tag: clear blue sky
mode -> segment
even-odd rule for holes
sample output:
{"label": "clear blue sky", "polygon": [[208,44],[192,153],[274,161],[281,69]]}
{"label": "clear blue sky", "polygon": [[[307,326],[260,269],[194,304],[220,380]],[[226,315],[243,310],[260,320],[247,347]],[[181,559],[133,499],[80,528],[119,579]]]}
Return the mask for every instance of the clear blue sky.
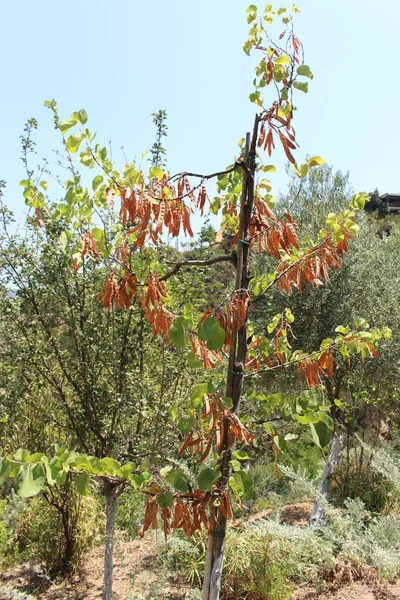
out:
{"label": "clear blue sky", "polygon": [[[206,173],[222,168],[235,157],[237,140],[251,127],[253,108],[248,99],[252,81],[254,60],[243,54],[242,44],[248,34],[245,13],[249,0],[204,0],[197,2],[178,0],[85,0],[16,0],[1,3],[1,50],[0,177],[7,180],[6,202],[18,213],[24,208],[18,181],[24,176],[21,160],[19,136],[27,119],[34,115],[39,121],[39,157],[48,156],[57,145],[50,112],[42,106],[43,100],[56,98],[63,118],[82,107],[88,111],[90,129],[99,131],[99,138],[104,142],[112,141],[115,159],[124,161],[118,150],[123,144],[130,159],[152,145],[154,135],[150,113],[162,108],[168,111],[169,136],[166,144],[170,171],[193,170]],[[399,111],[400,0],[298,0],[301,13],[297,19],[297,32],[305,47],[306,59],[315,75],[308,95],[299,98],[296,131],[302,154],[319,154],[336,167],[349,172],[355,190],[400,191],[398,177]],[[284,159],[278,152],[273,161],[280,169],[273,179],[276,193],[285,188]]]}

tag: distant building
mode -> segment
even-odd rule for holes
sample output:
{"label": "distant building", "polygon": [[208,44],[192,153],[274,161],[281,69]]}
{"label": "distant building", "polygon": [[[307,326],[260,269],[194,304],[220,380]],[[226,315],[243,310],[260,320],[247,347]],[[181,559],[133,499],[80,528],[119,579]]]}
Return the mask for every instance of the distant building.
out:
{"label": "distant building", "polygon": [[380,200],[385,203],[387,204],[388,215],[389,214],[400,214],[400,193],[385,193],[387,194],[380,195]]}

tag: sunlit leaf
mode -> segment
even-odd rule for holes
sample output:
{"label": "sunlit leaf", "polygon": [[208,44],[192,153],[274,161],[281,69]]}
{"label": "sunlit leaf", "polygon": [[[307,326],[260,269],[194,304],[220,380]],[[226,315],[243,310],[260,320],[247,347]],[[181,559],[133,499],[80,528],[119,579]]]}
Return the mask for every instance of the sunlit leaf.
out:
{"label": "sunlit leaf", "polygon": [[244,450],[237,450],[232,453],[232,458],[233,458],[240,461],[249,460],[250,457],[248,455]]}
{"label": "sunlit leaf", "polygon": [[177,427],[181,432],[185,434],[189,432],[193,425],[195,421],[196,420],[192,417],[183,417],[177,422]]}
{"label": "sunlit leaf", "polygon": [[103,181],[103,177],[104,176],[99,175],[95,176],[92,182],[92,188],[94,192],[97,190],[102,183]]}
{"label": "sunlit leaf", "polygon": [[323,421],[319,421],[316,423],[311,423],[310,426],[312,436],[315,443],[318,447],[322,448],[326,447],[329,443],[332,436],[332,431]]}
{"label": "sunlit leaf", "polygon": [[247,23],[249,24],[255,20],[257,15],[257,7],[254,5],[250,5],[247,10]]}
{"label": "sunlit leaf", "polygon": [[10,464],[6,457],[4,457],[0,459],[0,485],[3,485],[7,480],[10,474]]}
{"label": "sunlit leaf", "polygon": [[314,156],[309,159],[308,159],[307,163],[309,167],[313,167],[322,165],[326,164],[326,162],[322,157],[318,156]]}
{"label": "sunlit leaf", "polygon": [[297,69],[297,74],[303,76],[310,78],[308,79],[313,79],[314,76],[313,75],[308,65],[302,64],[304,65],[300,65]]}
{"label": "sunlit leaf", "polygon": [[204,398],[208,391],[208,384],[206,383],[202,383],[197,385],[193,388],[191,395],[191,399],[192,407],[194,408],[198,408],[202,405]]}
{"label": "sunlit leaf", "polygon": [[306,82],[294,81],[293,86],[295,88],[305,93],[309,92],[308,91],[308,82]]}
{"label": "sunlit leaf", "polygon": [[170,471],[166,476],[166,480],[174,489],[176,491],[184,494],[188,492],[189,490],[188,482],[184,476],[183,471],[180,469],[176,471]]}
{"label": "sunlit leaf", "polygon": [[282,54],[282,55],[278,57],[275,61],[275,64],[278,65],[289,66],[290,64],[290,57],[286,54]]}
{"label": "sunlit leaf", "polygon": [[203,366],[203,362],[202,361],[197,359],[195,354],[192,351],[188,353],[187,358],[189,367],[194,368],[200,368]]}
{"label": "sunlit leaf", "polygon": [[63,134],[71,128],[75,126],[77,124],[77,120],[75,119],[69,119],[59,123],[59,128],[61,132]]}
{"label": "sunlit leaf", "polygon": [[81,109],[77,114],[78,119],[81,124],[86,124],[88,117],[87,112],[83,109]]}
{"label": "sunlit leaf", "polygon": [[164,177],[164,170],[157,166],[153,166],[155,167],[151,167],[150,172],[149,174],[151,179],[155,179],[160,180]]}
{"label": "sunlit leaf", "polygon": [[67,150],[71,153],[75,153],[78,151],[83,138],[82,134],[73,134],[67,138],[66,143]]}
{"label": "sunlit leaf", "polygon": [[40,465],[34,465],[24,464],[20,472],[18,482],[17,493],[20,497],[27,498],[37,495],[42,489],[45,483],[45,477],[43,469]]}

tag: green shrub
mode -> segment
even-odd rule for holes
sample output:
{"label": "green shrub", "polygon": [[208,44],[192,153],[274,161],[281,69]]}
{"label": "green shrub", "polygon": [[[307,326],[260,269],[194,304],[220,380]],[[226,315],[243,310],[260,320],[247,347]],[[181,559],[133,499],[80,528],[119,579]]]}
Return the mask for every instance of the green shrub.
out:
{"label": "green shrub", "polygon": [[59,566],[60,556],[64,546],[59,514],[55,507],[51,506],[42,498],[37,497],[28,503],[25,509],[18,519],[15,535],[19,554],[22,559],[27,560],[34,558],[44,565],[47,571],[53,571]]}
{"label": "green shrub", "polygon": [[193,589],[186,593],[185,598],[185,600],[202,600],[202,595],[201,591],[197,589]]}
{"label": "green shrub", "polygon": [[347,499],[344,504],[346,510],[343,514],[333,511],[328,511],[330,522],[329,526],[324,531],[324,536],[336,551],[337,559],[341,560],[346,559],[358,561],[364,564],[372,566],[386,579],[392,579],[400,573],[400,556],[396,548],[400,543],[400,531],[394,518],[390,516],[373,516],[360,499]]}
{"label": "green shrub", "polygon": [[321,474],[323,460],[322,459],[321,452],[315,444],[301,438],[288,445],[284,452],[280,457],[279,462],[283,465],[303,473],[310,479],[315,479]]}
{"label": "green shrub", "polygon": [[0,583],[0,594],[1,600],[35,600],[33,596],[17,590],[15,590],[7,586],[2,586]]}
{"label": "green shrub", "polygon": [[277,480],[275,464],[271,463],[258,464],[253,470],[252,475],[256,491],[255,496],[255,512],[265,510],[270,508],[276,509],[286,503],[292,503],[299,502],[306,499],[315,498],[317,494],[317,484],[316,480],[309,470],[299,467],[295,469],[291,465],[279,464],[280,481]]}
{"label": "green shrub", "polygon": [[121,496],[117,507],[116,522],[116,528],[125,532],[130,539],[136,539],[139,533],[144,519],[144,512],[145,500],[142,495],[131,488],[127,488]]}
{"label": "green shrub", "polygon": [[392,508],[394,493],[393,485],[382,475],[373,471],[369,467],[365,469],[343,473],[343,469],[339,470],[336,477],[337,485],[332,487],[329,497],[331,502],[338,506],[342,505],[347,497],[354,499],[359,498],[371,512],[376,513],[386,512]]}
{"label": "green shrub", "polygon": [[382,450],[375,453],[365,445],[363,461],[353,448],[347,457],[340,462],[330,488],[329,499],[335,506],[342,506],[346,498],[359,498],[370,512],[376,513],[389,512],[398,501],[399,497],[398,485],[393,478],[393,474],[389,467],[395,467],[390,454]]}
{"label": "green shrub", "polygon": [[267,539],[271,539],[279,540],[286,548],[286,559],[288,564],[290,579],[297,583],[308,581],[316,582],[322,578],[326,572],[334,568],[337,562],[335,556],[333,545],[326,541],[320,530],[316,528],[293,525],[284,525],[279,523],[279,516],[275,519],[263,520],[257,521],[252,525],[246,526],[245,535],[250,537],[255,534],[263,536]]}
{"label": "green shrub", "polygon": [[287,543],[272,535],[266,535],[260,532],[247,530],[245,531],[231,530],[226,540],[226,554],[222,587],[222,599],[230,600],[246,598],[248,600],[282,600],[289,597],[292,588],[288,584],[287,579],[293,569],[290,547]]}
{"label": "green shrub", "polygon": [[78,510],[77,527],[75,543],[75,553],[73,562],[73,566],[77,567],[80,563],[84,555],[87,550],[100,544],[104,541],[106,521],[105,517],[105,513],[102,501],[94,495],[84,497],[80,496],[77,497],[78,505]]}
{"label": "green shrub", "polygon": [[41,497],[33,498],[26,506],[18,520],[15,532],[15,539],[17,543],[19,554],[22,559],[34,559],[41,562],[47,572],[54,573],[76,567],[82,558],[86,550],[102,540],[102,535],[104,531],[104,511],[100,502],[93,496],[81,497],[74,490],[70,490],[69,503],[69,532],[73,546],[72,554],[67,561],[66,539],[62,525],[60,511],[54,506]]}
{"label": "green shrub", "polygon": [[0,567],[4,567],[7,565],[11,547],[12,541],[12,532],[7,526],[4,520],[4,513],[6,509],[7,505],[7,500],[0,500]]}
{"label": "green shrub", "polygon": [[[315,496],[315,480],[321,475],[323,464],[320,450],[312,443],[300,439],[288,445],[284,452],[280,453],[277,466],[273,459],[265,454],[254,463],[252,470],[252,477],[254,485],[256,506],[259,511],[270,507],[274,508],[286,502],[296,502],[306,498]],[[280,476],[277,476],[277,468]]]}
{"label": "green shrub", "polygon": [[347,499],[344,503],[344,510],[339,510],[329,505],[325,506],[326,522],[317,527],[304,527],[280,524],[277,519],[260,520],[246,526],[243,533],[243,538],[251,538],[254,532],[259,535],[279,540],[290,548],[287,558],[291,579],[296,582],[311,581],[315,583],[323,579],[341,563],[346,562],[357,565],[366,565],[374,567],[384,578],[391,579],[400,573],[400,556],[396,548],[400,543],[400,532],[393,517],[385,516],[373,516],[360,499]]}
{"label": "green shrub", "polygon": [[260,499],[264,499],[271,493],[277,493],[278,491],[282,492],[282,487],[277,479],[275,467],[275,464],[267,459],[265,459],[261,462],[257,462],[252,469],[251,474],[254,486],[256,503]]}
{"label": "green shrub", "polygon": [[[400,543],[400,531],[393,516],[374,516],[360,499],[346,499],[341,510],[329,504],[325,506],[326,521],[316,527],[306,526],[284,525],[279,522],[279,515],[272,519],[251,520],[239,527],[230,528],[226,539],[224,569],[221,600],[283,600],[289,597],[294,586],[306,581],[319,585],[339,570],[343,564],[354,567],[354,573],[362,573],[359,567],[373,568],[384,579],[392,579],[400,574],[400,556],[397,549]],[[196,589],[201,587],[205,561],[207,534],[203,532],[189,539],[175,531],[158,551],[159,581],[161,590],[163,581],[187,582]],[[139,600],[151,600],[157,598],[165,598],[161,592],[154,588]]]}
{"label": "green shrub", "polygon": [[190,585],[194,588],[200,588],[202,584],[202,579],[204,570],[207,539],[204,532],[197,533],[190,539],[177,531],[174,535],[169,538],[166,547],[160,548],[159,555],[162,563],[166,569],[173,577],[178,579],[183,578]]}
{"label": "green shrub", "polygon": [[282,465],[280,469],[281,474],[286,480],[286,485],[285,502],[293,503],[300,502],[307,499],[314,499],[317,495],[317,483],[306,469],[298,467],[297,470],[290,466]]}
{"label": "green shrub", "polygon": [[[243,531],[231,529],[227,537],[221,600],[232,600],[245,598],[249,600],[282,600],[288,597],[291,588],[286,580],[293,567],[290,560],[290,551],[286,544],[271,536],[265,536],[249,530]],[[169,577],[180,581],[184,580],[197,589],[201,588],[205,562],[207,534],[203,532],[189,539],[175,532],[168,540],[167,547],[160,548],[159,559]],[[196,589],[187,597],[196,600]]]}
{"label": "green shrub", "polygon": [[8,530],[14,533],[17,526],[18,520],[25,508],[27,503],[26,499],[19,497],[12,488],[10,492],[6,497],[6,505],[3,516],[4,523],[5,523]]}
{"label": "green shrub", "polygon": [[[181,595],[178,596],[160,591],[161,593],[155,592],[155,596],[152,592],[150,595],[146,594],[144,595],[137,592],[133,592],[128,595],[127,600],[183,600]],[[184,600],[201,600],[202,596],[200,590],[194,589],[195,590],[190,590],[184,595]]]}

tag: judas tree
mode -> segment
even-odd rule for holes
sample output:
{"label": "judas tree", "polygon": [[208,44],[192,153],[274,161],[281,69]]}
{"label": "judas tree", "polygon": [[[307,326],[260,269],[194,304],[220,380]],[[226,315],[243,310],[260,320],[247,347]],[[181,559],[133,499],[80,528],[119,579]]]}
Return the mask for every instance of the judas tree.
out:
{"label": "judas tree", "polygon": [[[325,226],[314,239],[299,239],[296,222],[288,210],[277,216],[268,175],[276,168],[263,162],[279,144],[300,179],[325,161],[316,155],[303,164],[296,162],[297,141],[293,125],[295,92],[306,93],[313,74],[304,60],[303,46],[293,29],[293,17],[298,11],[293,4],[291,11],[267,5],[261,16],[254,5],[248,8],[249,37],[244,46],[245,53],[258,52],[259,60],[255,68],[255,90],[249,95],[257,110],[250,130],[240,144],[240,154],[232,165],[209,174],[184,171],[173,175],[157,164],[146,173],[133,161],[118,170],[87,125],[86,111],[73,112],[69,119],[60,121],[55,103],[49,102],[71,166],[76,158],[95,173],[89,188],[84,186],[83,179],[72,176],[65,185],[67,192],[63,201],[49,206],[47,184],[30,178],[23,182],[25,199],[35,212],[33,224],[43,228],[50,221],[66,222],[81,235],[64,249],[73,255],[73,268],[77,274],[93,263],[104,265],[106,272],[98,297],[105,311],[127,310],[139,305],[156,338],[165,340],[196,374],[197,381],[187,401],[173,404],[169,413],[181,439],[180,456],[190,454],[196,482],[173,460],[160,470],[155,464],[151,481],[144,480],[140,483],[148,498],[143,529],[156,528],[159,519],[166,535],[172,529],[181,529],[189,536],[204,526],[209,532],[202,600],[218,600],[220,593],[227,519],[232,517],[231,494],[240,503],[252,496],[252,481],[245,463],[249,458],[245,448],[251,445],[255,435],[240,421],[240,406],[244,391],[255,389],[262,373],[294,368],[308,388],[320,387],[322,379],[334,371],[334,351],[343,349],[351,355],[374,356],[381,331],[340,330],[325,338],[316,350],[292,350],[289,337],[294,316],[287,309],[267,323],[265,331],[256,331],[250,319],[256,303],[276,286],[287,293],[329,281],[329,270],[338,268],[352,238],[357,234],[356,211],[363,208],[367,197],[357,193],[346,210],[329,214]],[[202,216],[209,210],[221,217],[222,251],[201,259],[183,255],[175,259],[154,252],[155,247],[162,247],[167,237],[194,236],[190,218],[196,213]],[[173,290],[182,271],[231,266],[235,274],[231,286],[219,300],[199,313],[198,306],[185,301],[185,290],[181,288],[182,302],[173,303]],[[328,435],[333,426],[327,402],[305,408],[317,438]],[[269,272],[257,270],[253,255],[268,253],[275,263]],[[270,38],[269,27],[284,23],[277,42]],[[209,198],[210,181],[216,180],[217,197]],[[270,105],[265,104],[263,95],[266,88],[274,94]],[[108,211],[110,218],[100,218],[100,210]]]}

